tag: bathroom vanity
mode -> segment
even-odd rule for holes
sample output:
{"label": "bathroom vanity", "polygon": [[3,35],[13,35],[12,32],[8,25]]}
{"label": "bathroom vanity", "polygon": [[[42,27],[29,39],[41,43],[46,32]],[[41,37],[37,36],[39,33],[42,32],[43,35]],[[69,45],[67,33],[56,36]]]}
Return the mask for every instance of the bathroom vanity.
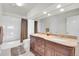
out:
{"label": "bathroom vanity", "polygon": [[77,43],[76,38],[75,36],[60,35],[58,35],[52,34],[53,35],[42,34],[33,34],[35,35],[30,35],[30,49],[35,55],[40,56],[75,56],[75,46],[77,45],[76,41]]}

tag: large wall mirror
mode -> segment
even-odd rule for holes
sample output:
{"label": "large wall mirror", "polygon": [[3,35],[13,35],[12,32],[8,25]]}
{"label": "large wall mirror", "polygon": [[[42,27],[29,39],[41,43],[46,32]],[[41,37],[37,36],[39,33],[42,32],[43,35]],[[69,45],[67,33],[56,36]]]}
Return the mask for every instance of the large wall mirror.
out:
{"label": "large wall mirror", "polygon": [[42,19],[38,22],[40,22],[39,28],[40,26],[40,31],[38,32],[46,32],[46,28],[49,28],[50,31],[48,32],[52,33],[61,34],[74,35],[79,35],[79,25],[78,27],[79,23],[79,9],[75,9],[67,12],[65,12],[52,16]]}

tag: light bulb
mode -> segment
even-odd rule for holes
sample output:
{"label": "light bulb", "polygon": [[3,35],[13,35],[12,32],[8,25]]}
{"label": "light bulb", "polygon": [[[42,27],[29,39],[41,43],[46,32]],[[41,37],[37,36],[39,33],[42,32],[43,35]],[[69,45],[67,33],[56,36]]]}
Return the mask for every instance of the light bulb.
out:
{"label": "light bulb", "polygon": [[61,6],[61,4],[57,5],[57,8],[60,8]]}
{"label": "light bulb", "polygon": [[48,16],[51,16],[51,14],[48,14]]}
{"label": "light bulb", "polygon": [[62,12],[65,10],[62,8],[59,10]]}
{"label": "light bulb", "polygon": [[23,3],[16,3],[17,6],[23,6]]}
{"label": "light bulb", "polygon": [[43,14],[47,14],[47,12],[43,12]]}

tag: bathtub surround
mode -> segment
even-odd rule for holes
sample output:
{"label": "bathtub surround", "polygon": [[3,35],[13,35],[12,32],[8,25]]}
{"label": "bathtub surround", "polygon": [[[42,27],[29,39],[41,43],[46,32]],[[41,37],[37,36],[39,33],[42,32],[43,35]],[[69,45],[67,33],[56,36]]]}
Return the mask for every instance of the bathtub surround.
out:
{"label": "bathtub surround", "polygon": [[[34,54],[32,52],[30,52],[29,48],[30,49],[30,39],[25,39],[23,43],[20,43],[20,35],[21,33],[20,32],[21,32],[21,17],[18,16],[16,16],[12,14],[5,14],[0,16],[0,25],[3,26],[3,30],[4,31],[3,34],[4,34],[4,37],[3,37],[3,43],[0,45],[0,56],[11,56],[11,55],[15,55],[13,53],[11,53],[11,50],[15,50],[15,49],[17,50],[18,48],[20,48],[19,50],[21,50],[22,52],[19,53],[19,52],[17,52],[17,56],[34,56]],[[29,35],[34,33],[34,20],[28,19],[28,38],[29,38]],[[23,44],[23,47],[18,47]],[[14,35],[15,37],[12,36]],[[21,50],[21,49],[23,49]],[[24,48],[23,48],[24,47]],[[16,48],[17,48],[17,49]],[[23,50],[23,51],[22,50]]]}
{"label": "bathtub surround", "polygon": [[[3,40],[4,43],[14,41],[20,40],[21,36],[20,38],[21,32],[21,17],[19,15],[17,16],[14,14],[4,13],[6,14],[2,14],[0,17],[1,18],[0,21],[0,25],[4,26],[3,27],[3,31],[4,35]],[[29,39],[29,35],[34,33],[34,20],[28,19],[27,18],[28,22],[28,37]]]}
{"label": "bathtub surround", "polygon": [[[16,48],[14,47],[14,48],[2,49],[2,50],[0,50],[0,56],[34,56],[34,54],[25,48],[23,49],[23,46],[21,47],[20,46],[17,46]],[[14,50],[15,49],[15,51],[12,52],[12,50]],[[19,48],[20,48],[20,49]],[[19,50],[18,49],[19,49]],[[18,51],[17,50],[18,50]],[[20,51],[21,50],[21,51]],[[15,53],[16,52],[16,53]]]}
{"label": "bathtub surround", "polygon": [[21,22],[20,18],[11,16],[2,16],[2,22],[1,22],[3,27],[4,37],[3,38],[3,42],[9,42],[15,40],[19,40],[20,38],[20,34],[21,30],[20,32],[21,25],[20,27],[21,23]]}
{"label": "bathtub surround", "polygon": [[[29,47],[30,49],[30,39],[26,39],[28,40],[24,40],[23,44],[22,42],[21,44],[19,40],[10,42],[4,43],[0,46],[0,56],[12,56],[10,55],[14,56],[16,55],[10,52],[13,50],[14,50],[18,53],[15,54],[18,56],[33,56],[35,55],[31,52],[30,51]],[[16,44],[16,45],[15,46],[15,44]],[[23,50],[23,51],[22,52],[22,50]]]}

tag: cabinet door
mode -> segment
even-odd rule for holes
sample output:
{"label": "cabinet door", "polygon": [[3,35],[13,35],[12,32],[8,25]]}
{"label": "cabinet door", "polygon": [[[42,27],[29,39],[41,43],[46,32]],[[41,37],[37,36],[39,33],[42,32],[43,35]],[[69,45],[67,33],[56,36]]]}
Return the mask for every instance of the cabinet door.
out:
{"label": "cabinet door", "polygon": [[44,55],[44,39],[37,37],[35,43],[35,50],[38,54],[43,55]]}
{"label": "cabinet door", "polygon": [[40,55],[42,55],[43,57],[44,53],[44,49],[39,46],[35,44],[35,46],[34,51]]}
{"label": "cabinet door", "polygon": [[61,52],[59,53],[63,56],[68,56],[70,54],[69,51],[68,47],[64,47],[66,46],[56,44],[55,51],[56,53],[56,51]]}
{"label": "cabinet door", "polygon": [[35,41],[35,37],[34,36],[30,36],[30,49],[34,50]]}
{"label": "cabinet door", "polygon": [[38,52],[39,48],[39,46],[35,44],[34,47],[34,51]]}
{"label": "cabinet door", "polygon": [[56,51],[55,52],[55,56],[65,56],[63,53]]}
{"label": "cabinet door", "polygon": [[35,37],[36,41],[35,39],[34,46],[34,51],[38,53],[39,55],[38,51],[39,53],[40,48],[39,44],[40,44],[38,37]]}
{"label": "cabinet door", "polygon": [[45,40],[41,38],[40,39],[40,43],[39,41],[40,45],[40,48],[43,49],[45,48]]}
{"label": "cabinet door", "polygon": [[45,50],[45,56],[51,56],[52,55],[51,52],[51,48],[46,47]]}
{"label": "cabinet door", "polygon": [[54,56],[55,56],[55,51],[54,47],[51,51],[51,55]]}
{"label": "cabinet door", "polygon": [[52,44],[50,43],[52,42],[46,41],[45,48],[45,55],[48,56],[54,56],[54,49]]}

